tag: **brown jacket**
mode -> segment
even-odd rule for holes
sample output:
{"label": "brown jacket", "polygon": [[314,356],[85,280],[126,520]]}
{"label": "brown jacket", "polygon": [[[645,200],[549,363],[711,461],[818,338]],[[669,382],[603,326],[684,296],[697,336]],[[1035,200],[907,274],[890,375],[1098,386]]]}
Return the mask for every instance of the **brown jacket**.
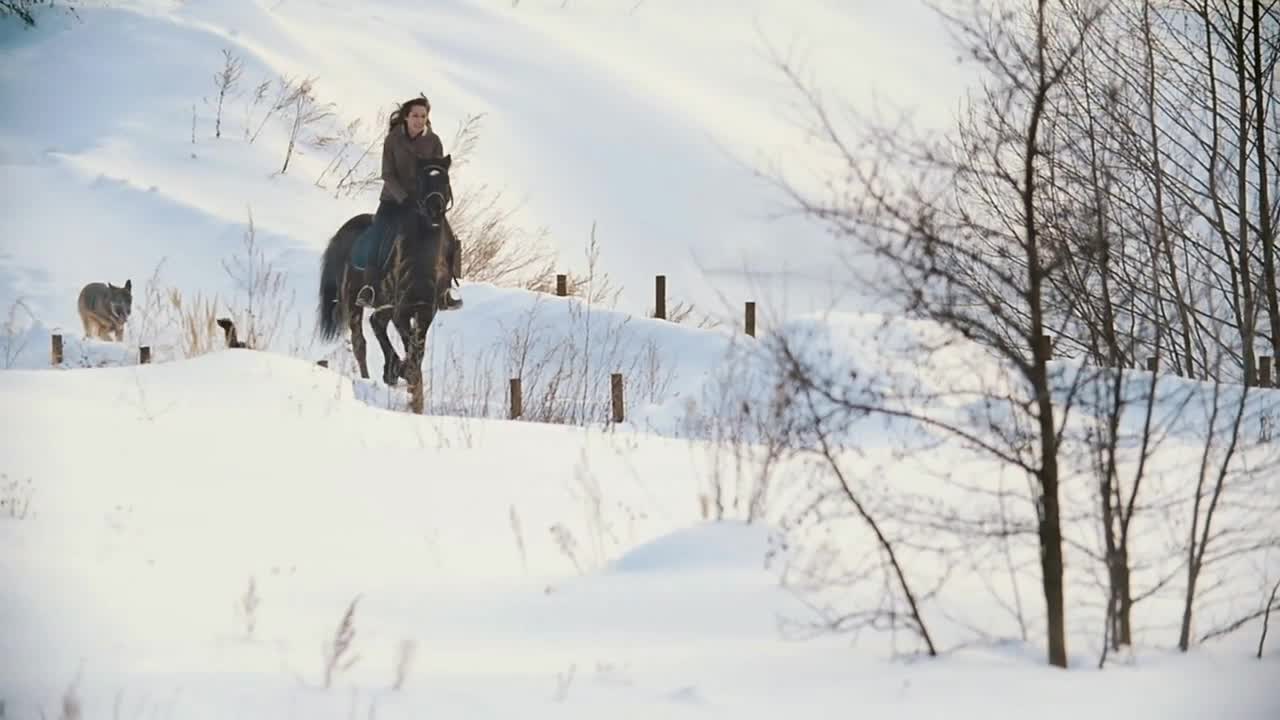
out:
{"label": "brown jacket", "polygon": [[402,124],[389,131],[384,141],[382,164],[382,172],[383,188],[381,194],[382,199],[400,203],[411,194],[416,195],[417,186],[416,160],[443,157],[443,145],[438,135],[428,128],[416,138],[410,139],[407,134],[406,126]]}

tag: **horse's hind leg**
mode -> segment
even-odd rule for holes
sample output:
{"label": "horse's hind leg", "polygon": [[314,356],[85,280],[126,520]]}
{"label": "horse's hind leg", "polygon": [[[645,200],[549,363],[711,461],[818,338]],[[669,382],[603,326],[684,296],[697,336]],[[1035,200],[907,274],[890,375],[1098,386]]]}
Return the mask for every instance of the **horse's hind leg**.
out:
{"label": "horse's hind leg", "polygon": [[388,325],[391,319],[391,311],[387,309],[379,309],[371,315],[371,324],[382,351],[384,359],[383,381],[390,386],[396,386],[401,372],[401,361],[390,341],[387,330]]}
{"label": "horse's hind leg", "polygon": [[366,356],[367,345],[363,330],[363,308],[352,303],[349,306],[348,318],[353,352],[362,378],[369,379]]}

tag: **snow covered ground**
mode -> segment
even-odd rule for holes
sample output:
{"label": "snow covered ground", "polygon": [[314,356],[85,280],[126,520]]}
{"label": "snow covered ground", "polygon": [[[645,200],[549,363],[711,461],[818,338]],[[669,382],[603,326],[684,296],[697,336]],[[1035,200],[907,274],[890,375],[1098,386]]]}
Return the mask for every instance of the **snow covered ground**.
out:
{"label": "snow covered ground", "polygon": [[[890,659],[888,640],[836,636],[789,640],[779,629],[813,619],[810,609],[777,580],[792,548],[766,523],[704,521],[702,501],[717,456],[714,447],[630,432],[407,414],[368,406],[335,372],[274,354],[225,351],[182,362],[73,371],[15,370],[2,373],[4,494],[19,503],[0,520],[2,621],[0,691],[9,718],[55,716],[69,687],[88,717],[349,717],[510,717],[774,717],[781,712],[808,718],[859,710],[881,717],[1176,717],[1275,717],[1277,650],[1260,662],[1250,658],[1252,636],[1233,636],[1183,657],[1152,649],[1092,670],[1097,641],[1082,629],[1072,638],[1073,672],[1048,669],[1034,643],[995,641],[951,648],[941,661]],[[324,687],[325,651],[350,603],[357,598],[348,657],[359,658]],[[976,594],[947,608],[980,623],[1001,612]],[[407,642],[414,651],[402,687],[395,691],[397,658]],[[947,628],[943,606],[930,615]]]}
{"label": "snow covered ground", "polygon": [[[866,352],[889,343],[828,261],[825,236],[795,219],[766,221],[779,199],[750,167],[806,168],[824,162],[805,141],[793,96],[763,54],[766,39],[857,104],[884,90],[931,121],[944,117],[964,83],[929,12],[915,3],[845,2],[390,0],[363,2],[113,0],[81,11],[82,23],[49,13],[35,31],[0,24],[0,321],[0,718],[93,717],[815,717],[1280,717],[1280,623],[1256,661],[1259,621],[1179,655],[1173,651],[1183,586],[1172,580],[1143,600],[1134,646],[1096,671],[1103,627],[1088,456],[1067,453],[1069,672],[1045,667],[1034,544],[978,543],[961,564],[944,568],[928,542],[901,550],[913,583],[947,577],[947,586],[921,603],[944,657],[928,661],[902,631],[807,635],[820,610],[862,611],[889,593],[879,586],[811,593],[804,578],[858,571],[880,556],[866,528],[845,512],[799,523],[800,509],[830,488],[810,457],[776,463],[719,424],[769,406],[771,389],[759,351],[771,331],[793,333],[839,373],[854,369],[924,389],[967,375],[999,382],[997,367],[968,346],[920,372]],[[583,249],[596,222],[601,267],[624,290],[616,308],[476,282],[465,286],[466,309],[440,315],[429,338],[426,416],[405,414],[405,390],[355,378],[349,350],[312,341],[318,252],[346,217],[374,208],[377,193],[335,197],[329,151],[306,148],[283,175],[284,129],[273,120],[250,142],[264,111],[242,95],[229,100],[215,140],[213,82],[225,47],[245,57],[245,88],[280,75],[318,75],[317,91],[348,122],[423,90],[445,143],[466,115],[485,114],[480,139],[456,181],[505,191],[522,228],[547,227],[562,270],[585,271]],[[897,534],[895,507],[973,503],[975,494],[1025,481],[948,443],[902,457],[889,439],[921,429],[866,421],[846,427],[843,461]],[[284,275],[270,307],[283,309],[270,352],[223,351],[217,328],[183,326],[183,313],[206,322],[248,302],[222,263],[241,256],[251,211],[257,250]],[[1149,467],[1153,497],[1183,499],[1205,452],[1200,433],[1213,390],[1174,379],[1161,383],[1162,451]],[[1252,610],[1280,573],[1277,554],[1249,553],[1216,567],[1197,613],[1196,637]],[[85,282],[133,278],[134,316],[123,344],[81,339],[74,298]],[[1142,588],[1176,568],[1184,527],[1176,519],[1135,528]],[[655,273],[667,274],[671,302],[689,299],[724,322],[709,330],[645,318]],[[1221,509],[1225,525],[1256,516],[1265,529],[1280,479],[1263,477]],[[607,425],[609,374],[624,374],[627,422]],[[1250,424],[1239,444],[1246,465],[1273,461],[1273,450]],[[508,377],[523,377],[526,420],[506,422]],[[742,334],[742,300],[760,301],[760,341]],[[348,650],[326,668],[344,613],[352,607]],[[1275,392],[1250,397],[1251,420],[1280,405]],[[768,503],[744,522],[760,478],[769,478]],[[50,335],[63,336],[64,363],[50,368]],[[1135,371],[1125,388],[1137,394],[1151,376]],[[831,305],[852,312],[819,318],[808,312]],[[154,364],[138,365],[138,346],[152,347]],[[1024,639],[1011,607],[1017,602],[1029,625]],[[1082,368],[1061,362],[1054,369],[1065,380]],[[375,343],[368,362],[376,379],[382,362]]]}

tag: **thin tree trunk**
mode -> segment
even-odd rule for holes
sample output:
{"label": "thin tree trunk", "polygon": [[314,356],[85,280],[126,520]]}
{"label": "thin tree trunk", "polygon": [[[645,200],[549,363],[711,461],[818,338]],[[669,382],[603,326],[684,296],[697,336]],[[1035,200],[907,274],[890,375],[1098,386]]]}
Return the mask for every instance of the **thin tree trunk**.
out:
{"label": "thin tree trunk", "polygon": [[[878,544],[888,561],[897,583],[909,607],[913,625],[923,641],[930,657],[937,657],[937,651],[923,618],[919,605],[902,568],[892,543],[884,533],[872,513],[868,511],[849,483],[836,457],[836,450],[830,445],[825,434],[819,430],[817,434],[821,454],[836,478],[845,497],[874,534]],[[805,400],[816,427],[821,427],[819,416],[810,396],[806,393]]]}
{"label": "thin tree trunk", "polygon": [[1266,97],[1263,91],[1263,77],[1265,70],[1263,63],[1261,38],[1263,30],[1262,0],[1252,0],[1253,47],[1253,75],[1255,119],[1255,132],[1258,162],[1259,210],[1259,231],[1263,254],[1263,288],[1266,295],[1266,305],[1269,315],[1272,346],[1272,356],[1280,360],[1280,298],[1277,294],[1275,256],[1275,238],[1269,192],[1266,120]]}
{"label": "thin tree trunk", "polygon": [[1195,492],[1192,503],[1192,521],[1188,536],[1187,559],[1187,579],[1184,598],[1184,609],[1182,618],[1178,645],[1180,650],[1185,652],[1189,649],[1192,613],[1194,603],[1195,589],[1199,573],[1197,546],[1201,503],[1204,495],[1204,486],[1207,478],[1209,457],[1211,450],[1211,438],[1215,432],[1218,413],[1219,384],[1215,382],[1213,398],[1214,406],[1209,419],[1206,437]]}
{"label": "thin tree trunk", "polygon": [[1253,344],[1256,325],[1256,308],[1254,299],[1249,250],[1248,161],[1249,132],[1248,85],[1246,74],[1246,44],[1244,35],[1245,9],[1244,0],[1237,0],[1237,14],[1232,36],[1237,80],[1238,110],[1237,118],[1238,130],[1237,201],[1238,225],[1237,244],[1239,271],[1243,288],[1243,325],[1240,329],[1243,355],[1245,384],[1250,387],[1256,384],[1256,363]]}
{"label": "thin tree trunk", "polygon": [[[1116,439],[1122,410],[1119,405],[1113,405],[1108,413],[1103,463],[1099,469],[1100,479],[1099,493],[1101,504],[1105,560],[1108,571],[1108,602],[1107,606],[1108,636],[1114,649],[1118,649],[1122,643],[1119,630],[1121,609],[1120,596],[1120,576],[1118,562],[1120,555],[1117,548],[1117,536],[1113,497],[1118,494],[1114,486],[1115,478]],[[1117,379],[1114,385],[1121,386],[1122,380]],[[1123,377],[1123,373],[1117,372],[1118,376]]]}
{"label": "thin tree trunk", "polygon": [[1185,367],[1186,376],[1195,377],[1189,314],[1186,301],[1182,293],[1177,264],[1172,250],[1167,226],[1164,196],[1165,190],[1155,106],[1155,81],[1154,40],[1150,23],[1150,0],[1144,0],[1142,15],[1142,29],[1146,53],[1145,62],[1145,100],[1150,139],[1151,168],[1154,187],[1155,217],[1157,240],[1167,262],[1172,292],[1180,320],[1182,340],[1182,358],[1176,362],[1175,367]]}
{"label": "thin tree trunk", "polygon": [[1236,415],[1232,422],[1230,439],[1220,466],[1198,541],[1196,536],[1203,489],[1219,411],[1220,385],[1215,383],[1213,397],[1214,407],[1210,417],[1193,508],[1193,517],[1189,540],[1186,591],[1178,647],[1183,653],[1189,649],[1196,588],[1203,565],[1206,549],[1210,540],[1213,517],[1222,496],[1231,460],[1238,445],[1243,417],[1247,405],[1248,385],[1241,395]]}
{"label": "thin tree trunk", "polygon": [[1270,613],[1272,609],[1275,605],[1277,594],[1280,590],[1280,580],[1273,587],[1266,605],[1263,617],[1263,625],[1260,635],[1256,657],[1261,660],[1268,630]]}
{"label": "thin tree trunk", "polygon": [[1028,282],[1028,305],[1030,317],[1030,342],[1033,360],[1031,378],[1038,412],[1041,464],[1038,472],[1041,492],[1039,532],[1043,588],[1046,600],[1049,664],[1059,667],[1067,667],[1063,573],[1062,537],[1060,517],[1057,437],[1048,377],[1046,350],[1038,340],[1044,331],[1042,300],[1044,273],[1040,256],[1037,219],[1035,163],[1038,152],[1038,134],[1046,106],[1049,86],[1045,65],[1045,0],[1039,0],[1037,7],[1037,82],[1024,150],[1022,209],[1025,226]]}
{"label": "thin tree trunk", "polygon": [[[1099,157],[1097,143],[1100,131],[1095,123],[1095,115],[1089,90],[1091,84],[1088,60],[1083,60],[1081,66],[1084,89],[1083,94],[1088,127],[1090,180],[1094,196],[1095,246],[1098,257],[1101,288],[1102,335],[1107,347],[1106,365],[1113,368],[1122,366],[1126,361],[1124,353],[1119,345],[1115,306],[1112,299],[1112,257],[1114,252],[1107,224],[1107,193],[1099,170],[1105,167],[1103,159]],[[1109,172],[1107,188],[1111,185]]]}
{"label": "thin tree trunk", "polygon": [[1206,58],[1210,97],[1211,136],[1209,145],[1210,155],[1207,171],[1210,199],[1213,209],[1214,225],[1222,241],[1224,255],[1229,271],[1231,290],[1230,303],[1239,334],[1244,337],[1246,318],[1245,310],[1247,303],[1240,298],[1250,280],[1241,274],[1240,269],[1232,259],[1233,250],[1231,237],[1227,228],[1222,196],[1219,192],[1218,179],[1218,170],[1220,155],[1219,144],[1222,138],[1222,123],[1219,110],[1221,102],[1219,96],[1212,20],[1208,0],[1203,0],[1198,11],[1205,28],[1204,47]]}
{"label": "thin tree trunk", "polygon": [[[1135,473],[1127,502],[1122,501],[1117,483],[1116,499],[1120,524],[1118,542],[1119,564],[1122,568],[1118,581],[1119,590],[1118,594],[1120,625],[1122,637],[1120,644],[1132,645],[1131,623],[1133,602],[1131,579],[1131,569],[1128,563],[1128,542],[1133,519],[1137,508],[1137,499],[1145,474],[1146,467],[1150,452],[1156,395],[1159,378],[1159,373],[1153,373],[1144,411],[1144,421],[1138,466]],[[1123,387],[1117,382],[1117,392]]]}

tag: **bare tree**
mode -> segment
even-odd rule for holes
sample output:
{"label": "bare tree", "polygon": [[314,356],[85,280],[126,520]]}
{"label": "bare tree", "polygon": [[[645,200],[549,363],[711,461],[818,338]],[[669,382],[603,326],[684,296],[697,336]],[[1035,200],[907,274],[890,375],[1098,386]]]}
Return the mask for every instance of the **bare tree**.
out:
{"label": "bare tree", "polygon": [[[251,144],[255,142],[270,120],[278,113],[287,109],[295,99],[298,91],[298,84],[291,77],[281,77],[274,82],[266,81],[255,87],[251,101],[246,111],[246,136]],[[249,135],[249,121],[254,110],[265,100],[272,85],[277,89],[273,100],[267,104],[264,113],[255,130]]]}
{"label": "bare tree", "polygon": [[[333,116],[333,103],[319,103],[314,93],[315,78],[307,78],[298,83],[286,98],[282,107],[290,111],[292,116],[289,122],[289,131],[285,158],[280,173],[286,174],[297,143],[310,141],[314,144],[324,144],[329,140],[314,133],[314,128],[323,120]],[[313,132],[309,138],[303,136],[303,132]]]}
{"label": "bare tree", "polygon": [[533,232],[518,223],[519,206],[505,204],[502,191],[494,191],[487,184],[466,182],[466,173],[459,170],[467,165],[479,144],[484,114],[466,116],[459,124],[448,151],[453,158],[451,169],[457,189],[456,204],[451,212],[450,221],[462,244],[460,263],[462,277],[475,281],[529,288],[550,288],[555,280],[555,254],[547,239],[548,232],[544,227]]}
{"label": "bare tree", "polygon": [[[838,505],[848,508],[874,539],[875,559],[861,570],[851,573],[839,570],[824,578],[821,569],[809,569],[806,574],[822,583],[879,578],[886,589],[879,606],[846,614],[827,615],[832,628],[843,631],[863,624],[894,629],[903,625],[918,637],[930,657],[937,656],[938,651],[923,615],[921,602],[925,599],[910,579],[900,553],[900,546],[867,496],[870,490],[865,483],[859,483],[842,460],[847,450],[841,440],[844,429],[870,412],[849,398],[833,395],[831,382],[802,359],[790,343],[780,342],[776,350],[782,363],[782,375],[787,379],[783,396],[787,398],[779,414],[794,418],[782,424],[789,429],[788,447],[793,454],[811,454],[820,460],[831,487],[818,492],[819,500],[833,494]],[[897,599],[906,604],[905,612],[898,609]],[[820,514],[822,502],[817,502],[812,509]]]}
{"label": "bare tree", "polygon": [[1269,596],[1263,610],[1263,625],[1260,634],[1256,658],[1261,659],[1266,639],[1271,611],[1280,607],[1277,603],[1277,593],[1280,592],[1280,579],[1272,588]]}
{"label": "bare tree", "polygon": [[[1067,78],[1055,112],[1049,112],[1051,185],[1047,196],[1059,221],[1054,242],[1065,250],[1065,271],[1052,280],[1058,310],[1054,313],[1067,347],[1079,347],[1098,363],[1130,366],[1146,357],[1161,356],[1162,365],[1186,377],[1255,380],[1255,339],[1274,348],[1273,307],[1277,300],[1266,255],[1274,253],[1276,162],[1265,150],[1276,145],[1274,70],[1280,31],[1280,7],[1273,3],[1213,2],[1198,0],[1158,3],[1145,1],[1109,4]],[[1089,9],[1076,0],[1062,0],[1067,14],[1086,17]]]}
{"label": "bare tree", "polygon": [[36,27],[36,15],[39,10],[45,8],[51,9],[61,6],[74,17],[78,18],[75,8],[81,3],[77,0],[0,0],[0,18],[11,16],[15,17],[25,28]]}
{"label": "bare tree", "polygon": [[[1280,8],[1274,3],[1183,0],[1147,8],[1149,45],[1162,71],[1154,90],[1160,129],[1170,151],[1162,153],[1169,192],[1189,213],[1191,231],[1182,239],[1189,277],[1199,278],[1206,293],[1195,309],[1201,332],[1208,338],[1225,337],[1220,327],[1233,335],[1210,351],[1211,356],[1222,350],[1235,360],[1219,369],[1230,373],[1221,379],[1240,378],[1251,385],[1257,382],[1256,340],[1270,337],[1266,344],[1274,347],[1277,297],[1266,257],[1274,254],[1275,210],[1270,190],[1275,162],[1265,151],[1276,143],[1273,127],[1269,133],[1265,119],[1278,111],[1274,90],[1264,91],[1274,73],[1277,34],[1280,30]],[[1217,314],[1217,308],[1229,309],[1230,315]]]}
{"label": "bare tree", "polygon": [[524,287],[550,287],[554,281],[556,256],[547,239],[548,234],[545,228],[533,233],[518,222],[518,207],[504,205],[502,192],[493,192],[484,184],[464,187],[456,195],[457,200],[450,214],[450,222],[462,243],[461,276],[473,281]]}
{"label": "bare tree", "polygon": [[1111,395],[1101,399],[1109,411],[1104,413],[1106,420],[1096,437],[1096,469],[1105,553],[1104,558],[1108,573],[1108,632],[1114,650],[1132,643],[1132,617],[1133,597],[1129,545],[1131,527],[1137,508],[1137,501],[1144,476],[1151,439],[1152,411],[1156,395],[1157,374],[1153,373],[1151,386],[1142,409],[1145,413],[1137,468],[1126,489],[1119,475],[1121,440],[1121,423],[1126,403],[1123,374],[1117,371],[1110,386]]}
{"label": "bare tree", "polygon": [[1275,89],[1276,65],[1280,58],[1280,3],[1271,0],[1264,11],[1264,0],[1251,0],[1251,14],[1252,56],[1247,64],[1248,72],[1252,77],[1257,185],[1257,210],[1259,239],[1262,247],[1263,267],[1262,287],[1266,298],[1266,307],[1270,320],[1272,357],[1280,361],[1280,294],[1277,290],[1276,249],[1276,237],[1277,213],[1280,209],[1280,199],[1272,197],[1269,176],[1271,164],[1280,164],[1274,157],[1280,153],[1280,146],[1276,142],[1268,143],[1267,116],[1280,114],[1280,108]]}
{"label": "bare tree", "polygon": [[[778,60],[812,111],[814,133],[832,152],[838,175],[802,188],[779,177],[778,184],[800,212],[826,224],[845,244],[850,278],[896,306],[898,328],[862,343],[887,355],[874,367],[827,368],[836,352],[817,353],[797,338],[783,339],[777,369],[786,396],[821,398],[806,427],[832,414],[897,422],[906,436],[932,433],[1028,476],[1026,494],[970,483],[940,471],[946,493],[959,489],[965,501],[952,503],[929,494],[901,502],[891,515],[933,530],[935,541],[923,545],[904,528],[884,533],[900,552],[926,551],[945,557],[957,537],[984,553],[1010,550],[1009,539],[1035,538],[1050,664],[1066,666],[1064,553],[1080,553],[1105,595],[1105,647],[1131,645],[1142,622],[1133,609],[1150,598],[1176,599],[1184,609],[1179,646],[1191,644],[1195,616],[1236,627],[1237,563],[1257,561],[1276,541],[1255,529],[1275,524],[1274,452],[1265,446],[1265,396],[1256,395],[1254,340],[1272,340],[1266,242],[1274,244],[1276,161],[1258,151],[1275,145],[1274,52],[1280,34],[1275,3],[1033,0],[1000,6],[975,1],[944,17],[983,72],[983,84],[948,138],[913,137],[905,124],[876,123],[851,110],[852,131],[788,61]],[[1013,548],[1007,562],[1014,596],[1006,604],[1024,629]],[[846,451],[858,444],[856,431],[828,435]],[[1174,548],[1148,541],[1169,534],[1181,539]],[[1126,371],[1145,360],[1155,372],[1145,376]],[[1205,385],[1158,376],[1170,370]],[[1198,452],[1199,472],[1188,472],[1190,451]],[[1264,424],[1256,442],[1247,429]]]}
{"label": "bare tree", "polygon": [[213,77],[218,96],[215,119],[215,138],[221,138],[221,122],[224,103],[227,96],[235,92],[243,71],[243,59],[235,55],[231,50],[223,49],[224,66]]}
{"label": "bare tree", "polygon": [[357,663],[360,657],[353,649],[356,632],[354,619],[357,605],[362,595],[356,595],[348,605],[331,639],[326,641],[323,656],[324,674],[323,685],[325,689],[331,689],[335,675],[349,669]]}
{"label": "bare tree", "polygon": [[252,144],[265,125],[266,121],[274,111],[274,105],[269,105],[265,116],[258,125],[257,129],[253,130],[254,113],[265,100],[272,84],[272,80],[266,80],[253,87],[249,95],[249,100],[245,105],[244,130],[244,139]]}
{"label": "bare tree", "polygon": [[330,160],[317,177],[314,183],[316,187],[324,188],[323,180],[332,172],[341,172],[344,166],[348,167],[347,173],[342,176],[344,178],[352,172],[355,165],[368,155],[370,147],[352,163],[350,155],[360,148],[374,143],[365,141],[363,130],[363,120],[358,118],[337,129],[338,134],[334,138],[334,143],[336,147]]}
{"label": "bare tree", "polygon": [[460,121],[450,146],[449,153],[452,157],[451,171],[455,173],[468,163],[473,152],[478,145],[484,114],[469,114]]}
{"label": "bare tree", "polygon": [[269,258],[258,242],[251,209],[250,209],[241,253],[222,261],[223,269],[237,291],[229,308],[235,324],[244,332],[243,342],[248,348],[263,349],[271,346],[282,328],[284,319],[292,309],[294,299],[292,293],[287,293],[287,275]]}
{"label": "bare tree", "polygon": [[[1274,392],[1214,383],[1202,395],[1204,418],[1198,418],[1203,442],[1194,489],[1186,505],[1189,521],[1183,529],[1186,534],[1182,614],[1177,645],[1185,653],[1191,646],[1196,613],[1211,600],[1211,592],[1224,590],[1221,576],[1230,574],[1231,564],[1243,558],[1260,557],[1264,563],[1268,553],[1280,547],[1280,537],[1273,531],[1280,516],[1280,505],[1274,500],[1277,487],[1274,478],[1280,477],[1277,456],[1280,452],[1269,440],[1250,437],[1249,429],[1260,414],[1267,413]],[[1201,636],[1201,640],[1226,632],[1214,631]],[[1227,591],[1224,598],[1233,602],[1235,593]],[[1223,612],[1234,613],[1239,610],[1230,605]],[[1228,627],[1239,628],[1242,622],[1231,622]],[[1210,569],[1223,568],[1211,577]],[[1259,612],[1246,615],[1255,619]]]}
{"label": "bare tree", "polygon": [[[11,368],[23,353],[29,340],[29,336],[26,330],[34,323],[36,316],[25,302],[20,297],[11,304],[5,322],[0,327],[0,364],[0,368],[6,369]],[[27,316],[25,320],[19,319],[18,314],[19,309]]]}
{"label": "bare tree", "polygon": [[[838,156],[842,175],[830,197],[815,197],[781,181],[800,211],[828,224],[850,246],[850,272],[873,267],[859,281],[895,303],[906,316],[928,320],[941,330],[891,347],[894,353],[941,358],[974,341],[995,357],[995,376],[944,370],[943,387],[915,384],[915,393],[887,392],[876,378],[814,380],[814,365],[791,367],[792,382],[822,388],[829,404],[868,414],[909,421],[928,431],[943,434],[1025,473],[1031,482],[1042,591],[1046,606],[1048,662],[1061,668],[1067,665],[1062,521],[1060,507],[1060,433],[1084,374],[1051,374],[1051,316],[1046,301],[1064,263],[1061,249],[1050,242],[1061,219],[1048,213],[1050,127],[1063,86],[1105,4],[1078,2],[1073,13],[1039,0],[1017,15],[975,1],[944,19],[985,74],[980,96],[971,104],[950,144],[912,138],[900,127],[885,129],[867,121],[856,140],[850,140],[820,99],[785,62],[781,64],[813,109],[817,133]],[[936,410],[943,397],[970,398],[964,413],[950,415]]]}

